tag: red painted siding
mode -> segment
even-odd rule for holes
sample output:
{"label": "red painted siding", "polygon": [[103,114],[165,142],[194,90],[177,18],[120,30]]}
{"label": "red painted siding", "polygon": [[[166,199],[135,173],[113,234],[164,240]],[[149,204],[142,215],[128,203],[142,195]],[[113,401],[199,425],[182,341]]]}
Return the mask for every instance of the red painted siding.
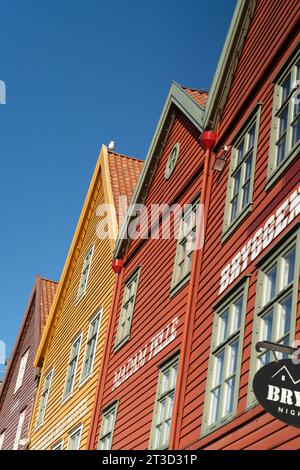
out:
{"label": "red painted siding", "polygon": [[[160,363],[175,353],[180,347],[186,304],[187,284],[174,296],[170,298],[170,292],[177,242],[173,237],[167,240],[138,240],[131,242],[125,259],[124,280],[140,265],[141,270],[129,341],[118,350],[114,351],[115,338],[122,301],[123,287],[117,300],[118,305],[116,318],[113,325],[114,333],[110,348],[109,362],[106,376],[101,379],[106,381],[101,403],[101,412],[98,418],[98,429],[95,446],[98,442],[102,411],[115,400],[119,400],[118,411],[113,441],[113,449],[148,449]],[[201,188],[201,176],[203,161],[203,152],[199,144],[199,132],[181,112],[177,111],[169,136],[152,180],[145,204],[149,210],[152,204],[191,203]],[[147,344],[150,345],[151,339],[171,322],[178,316],[177,338],[155,357],[146,362],[144,366],[118,388],[112,392],[115,371]],[[176,142],[180,142],[180,155],[175,171],[170,180],[166,181],[164,175],[167,159]]]}
{"label": "red painted siding", "polygon": [[[257,260],[249,264],[245,272],[250,275],[242,359],[238,407],[237,415],[231,422],[200,439],[203,409],[214,312],[214,306],[219,299],[220,273],[262,224],[299,185],[300,179],[300,164],[299,157],[295,159],[287,170],[270,189],[266,191],[267,166],[268,162],[274,85],[272,81],[292,52],[299,41],[299,31],[294,22],[299,19],[299,2],[283,0],[258,0],[254,14],[219,126],[219,135],[218,146],[229,144],[258,102],[262,103],[253,195],[253,204],[251,212],[229,238],[222,243],[221,238],[228,178],[229,162],[219,178],[214,178],[212,189],[203,262],[198,294],[197,313],[194,327],[191,358],[187,373],[187,383],[184,400],[184,409],[182,422],[178,431],[180,435],[179,444],[180,448],[223,449],[253,449],[300,448],[300,436],[298,430],[285,425],[265,412],[258,406],[250,411],[246,411],[254,311],[256,295]],[[299,221],[299,217],[262,253],[263,257],[274,246],[279,244],[285,234]],[[300,336],[300,308],[298,295],[296,338]]]}

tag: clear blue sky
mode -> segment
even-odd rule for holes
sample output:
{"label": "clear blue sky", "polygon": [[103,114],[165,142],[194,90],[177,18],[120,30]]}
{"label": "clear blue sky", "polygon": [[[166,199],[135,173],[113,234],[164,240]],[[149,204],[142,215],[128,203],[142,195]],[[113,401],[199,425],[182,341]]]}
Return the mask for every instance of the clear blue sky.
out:
{"label": "clear blue sky", "polygon": [[186,86],[208,89],[223,45],[236,0],[126,0],[0,0],[0,80],[5,80],[7,87],[7,104],[0,107],[0,201],[1,219],[0,242],[1,249],[0,292],[0,338],[7,343],[8,354],[13,346],[36,274],[58,280],[63,266],[101,145],[116,140],[118,151],[144,159],[172,79]]}

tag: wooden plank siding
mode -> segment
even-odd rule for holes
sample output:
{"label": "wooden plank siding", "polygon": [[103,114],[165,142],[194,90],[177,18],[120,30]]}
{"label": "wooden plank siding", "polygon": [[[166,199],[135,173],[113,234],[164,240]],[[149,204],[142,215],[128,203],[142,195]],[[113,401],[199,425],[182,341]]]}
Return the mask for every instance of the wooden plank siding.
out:
{"label": "wooden plank siding", "polygon": [[[109,345],[109,358],[106,374],[99,379],[105,383],[101,401],[100,412],[95,418],[97,422],[97,430],[93,447],[97,448],[103,410],[118,399],[118,410],[113,438],[113,449],[148,449],[158,380],[159,368],[161,364],[180,350],[186,306],[188,283],[172,297],[170,293],[177,242],[173,236],[169,239],[140,239],[130,241],[124,260],[123,282],[117,302],[116,314],[114,319],[112,340]],[[173,123],[159,160],[144,202],[149,215],[153,204],[166,204],[170,206],[176,203],[181,205],[190,204],[199,194],[202,181],[203,151],[199,144],[199,131],[182,112],[177,109]],[[117,388],[113,390],[115,374],[127,361],[147,345],[150,346],[152,338],[166,327],[177,316],[178,322],[176,339],[149,361]],[[123,294],[124,282],[139,265],[141,269],[129,340],[118,349],[114,348]],[[180,154],[174,173],[168,181],[164,176],[167,161],[172,149],[177,142],[180,142]],[[173,234],[174,221],[172,217],[171,222],[171,233]],[[160,221],[158,230],[161,234],[162,221]]]}
{"label": "wooden plank siding", "polygon": [[[200,281],[197,294],[197,310],[193,333],[192,350],[187,376],[187,383],[184,398],[183,418],[179,430],[179,447],[183,449],[300,449],[300,435],[299,431],[284,424],[263,411],[261,405],[247,410],[247,399],[254,313],[256,299],[258,260],[265,256],[275,246],[279,246],[283,238],[299,221],[299,216],[263,251],[257,260],[248,263],[247,268],[236,281],[242,278],[245,273],[249,274],[249,283],[237,414],[229,423],[201,438],[201,431],[206,383],[215,303],[223,297],[219,293],[221,271],[242,248],[257,230],[291,193],[299,187],[300,177],[300,161],[298,156],[270,189],[266,188],[274,87],[273,80],[299,42],[299,29],[295,26],[299,18],[299,2],[282,0],[258,0],[218,128],[217,150],[230,143],[257,104],[261,102],[261,110],[253,193],[253,203],[251,211],[225,241],[221,241],[230,159],[229,155],[225,170],[219,175],[213,178],[203,261]],[[296,332],[296,339],[300,332],[300,306],[298,293]],[[226,289],[225,294],[231,290],[231,286]]]}
{"label": "wooden plank siding", "polygon": [[[30,421],[37,389],[37,377],[40,371],[33,366],[36,353],[40,338],[41,330],[43,329],[56,289],[56,283],[43,279],[38,276],[34,285],[27,309],[8,365],[0,391],[0,434],[4,433],[3,450],[10,450],[13,448],[20,415],[25,409],[25,417],[20,439],[28,439]],[[29,352],[22,383],[19,389],[15,391],[16,382],[22,357],[29,349]],[[25,449],[26,446],[19,445],[19,449]]]}
{"label": "wooden plank siding", "polygon": [[[130,197],[141,167],[141,162],[135,159],[107,151],[106,147],[102,146],[92,181],[73,240],[60,284],[59,291],[60,296],[51,315],[51,325],[47,325],[47,333],[43,338],[36,361],[40,361],[44,354],[41,379],[31,426],[30,449],[51,449],[57,442],[64,441],[64,449],[67,449],[69,436],[73,430],[82,425],[80,449],[85,449],[89,430],[102,354],[114,284],[114,273],[111,266],[114,239],[103,238],[97,230],[104,214],[98,215],[97,208],[110,204],[115,207],[114,199],[121,195]],[[103,310],[91,375],[81,383],[81,375],[90,322],[94,315],[103,308]],[[81,332],[82,336],[73,390],[69,397],[63,399],[67,371],[72,343]],[[45,375],[53,368],[53,374],[44,422],[41,426],[35,427]],[[77,297],[84,260],[92,245],[94,249],[85,293],[78,302]],[[111,213],[113,227],[117,227],[117,216]]]}
{"label": "wooden plank siding", "polygon": [[[53,366],[54,370],[44,423],[39,429],[35,430],[35,425],[42,387],[39,388],[35,410],[32,423],[31,442],[31,448],[50,448],[58,441],[62,439],[67,447],[69,433],[79,424],[83,424],[83,429],[80,448],[85,448],[94,398],[97,376],[99,369],[105,332],[114,281],[113,273],[110,267],[111,261],[111,250],[110,241],[98,239],[96,231],[99,220],[96,214],[96,208],[105,202],[101,178],[99,178],[93,194],[89,210],[90,216],[87,221],[78,246],[78,258],[73,261],[72,271],[68,280],[68,289],[60,312],[56,319],[55,329],[53,329],[44,362],[42,379]],[[103,314],[92,375],[83,386],[79,387],[79,383],[90,319],[103,306]],[[63,403],[62,398],[65,384],[66,374],[72,342],[79,332],[83,332],[74,388],[70,398]],[[78,304],[76,300],[81,273],[84,259],[88,251],[95,243],[95,246],[86,293]],[[71,424],[66,423],[61,433],[56,436],[53,442],[51,438],[51,433],[72,411],[82,400],[86,400],[86,406],[84,416]],[[110,269],[103,269],[105,265]]]}

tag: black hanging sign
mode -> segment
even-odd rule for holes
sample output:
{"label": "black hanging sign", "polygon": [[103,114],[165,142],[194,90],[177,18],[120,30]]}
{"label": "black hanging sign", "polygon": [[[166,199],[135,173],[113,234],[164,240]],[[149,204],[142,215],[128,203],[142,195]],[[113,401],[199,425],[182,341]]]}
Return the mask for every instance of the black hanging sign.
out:
{"label": "black hanging sign", "polygon": [[291,359],[287,359],[274,362],[272,362],[262,367],[256,374],[253,381],[253,390],[256,397],[259,402],[264,408],[268,412],[278,419],[289,425],[300,428],[300,366],[293,363]]}

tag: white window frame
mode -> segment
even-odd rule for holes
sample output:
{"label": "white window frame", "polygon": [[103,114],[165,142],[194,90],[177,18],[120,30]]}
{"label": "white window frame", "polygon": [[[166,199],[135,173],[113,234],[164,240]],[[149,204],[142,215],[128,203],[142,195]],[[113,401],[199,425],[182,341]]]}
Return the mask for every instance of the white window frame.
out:
{"label": "white window frame", "polygon": [[[68,450],[80,450],[81,441],[83,428],[83,424],[81,424],[74,429],[74,430],[69,433],[68,446]],[[76,449],[70,449],[71,439],[72,441],[73,436],[75,436],[79,431],[78,448]]]}
{"label": "white window frame", "polygon": [[[292,145],[292,126],[296,118],[293,114],[293,98],[300,99],[300,81],[297,82],[296,69],[296,64],[300,59],[300,47],[298,46],[291,55],[289,59],[274,79],[274,90],[270,146],[267,176],[267,189],[272,186],[293,160],[299,155],[300,145],[300,141]],[[287,127],[286,131],[279,135],[280,118],[279,116],[286,107],[287,111]],[[284,156],[281,162],[277,163],[278,151],[278,143],[285,135],[286,141]],[[287,97],[282,101],[283,85],[288,77],[290,77],[291,83],[291,90]]]}
{"label": "white window frame", "polygon": [[[180,229],[179,236],[177,244],[172,278],[171,287],[171,295],[173,295],[185,285],[189,279],[191,270],[193,256],[194,254],[194,248],[199,211],[200,211],[199,197],[197,197],[190,205],[187,210],[183,212],[180,223]],[[187,256],[183,257],[183,262],[180,258],[180,254],[182,249],[182,244],[186,242],[191,244],[191,248],[188,252]],[[193,212],[194,222],[187,233],[185,229],[186,220],[190,217]],[[179,270],[182,263],[184,267],[184,274],[179,277]],[[190,267],[188,268],[189,263]]]}
{"label": "white window frame", "polygon": [[[118,325],[115,342],[115,350],[117,349],[129,340],[130,336],[132,320],[134,312],[137,295],[141,270],[140,266],[134,270],[132,274],[128,277],[124,283],[124,287],[121,310],[119,316],[119,320]],[[126,299],[127,294],[133,282],[135,282],[135,290],[132,296],[130,296]],[[125,324],[128,324],[127,328],[122,328],[123,321],[122,323],[123,316],[125,316]],[[131,305],[130,316],[127,313],[127,309],[128,305]]]}
{"label": "white window frame", "polygon": [[[104,410],[102,414],[102,418],[99,436],[98,446],[98,450],[111,450],[112,446],[115,427],[117,418],[118,408],[118,400]],[[109,439],[110,444],[109,448],[103,447],[100,445],[107,439]],[[108,430],[107,431],[106,424],[110,421],[112,425],[110,429]],[[112,421],[112,417],[113,415],[113,419]]]}
{"label": "white window frame", "polygon": [[[240,282],[229,291],[218,303],[214,310],[214,318],[206,385],[201,435],[208,434],[232,420],[236,414],[238,405],[238,400],[240,380],[240,376],[243,348],[245,320],[247,309],[249,280],[247,276],[245,280],[243,277]],[[235,377],[232,410],[223,416],[219,416],[213,423],[209,423],[211,408],[212,393],[215,389],[219,388],[220,392],[219,411],[224,411],[225,384]],[[213,385],[215,370],[216,358],[224,351],[224,361],[223,368],[218,387]],[[233,373],[229,371],[229,359],[233,359],[229,352],[230,345],[237,341],[239,347],[236,358],[236,367]],[[235,315],[234,306],[239,299],[242,299],[239,328],[233,330]],[[221,319],[227,314],[226,328],[223,332],[223,335],[229,326],[230,332],[226,338],[220,339],[220,334],[222,326],[224,327],[224,320]]]}
{"label": "white window frame", "polygon": [[[176,356],[160,367],[154,409],[153,415],[151,432],[149,444],[149,449],[156,450],[163,450],[168,449],[170,434],[167,437],[168,444],[163,445],[162,442],[158,448],[156,441],[156,433],[158,425],[162,425],[165,431],[166,427],[166,421],[170,420],[169,434],[171,428],[173,417],[174,400],[175,396],[178,375],[179,357],[178,353]],[[173,404],[172,409],[170,415],[167,419],[160,417],[163,419],[158,423],[160,402],[166,399],[169,400],[173,399]],[[171,387],[164,391],[162,391],[164,380],[167,372],[169,374],[171,370],[176,370],[176,375],[175,380]]]}
{"label": "white window frame", "polygon": [[[297,297],[299,285],[300,255],[300,229],[299,229],[287,238],[286,241],[275,246],[271,253],[267,254],[259,265],[257,280],[257,289],[255,309],[253,326],[249,381],[247,403],[247,407],[250,408],[256,405],[257,401],[253,392],[252,387],[253,378],[258,369],[258,360],[260,355],[257,353],[255,347],[257,342],[263,340],[261,327],[263,318],[273,304],[277,304],[280,299],[284,299],[288,294],[292,294],[291,314],[289,336],[290,345],[295,338],[297,307]],[[264,287],[265,273],[276,263],[282,263],[281,258],[294,246],[296,247],[295,262],[295,268],[293,284],[279,291],[278,288],[278,280],[276,276],[276,296],[272,301],[265,304],[263,303],[264,293]],[[272,337],[273,342],[274,327],[279,326],[273,321]],[[277,356],[280,360],[281,354],[277,352]]]}
{"label": "white window frame", "polygon": [[23,430],[26,413],[26,408],[20,413],[19,418],[17,429],[13,446],[13,450],[18,450],[19,448],[21,438]]}
{"label": "white window frame", "polygon": [[23,355],[22,355],[19,367],[19,369],[15,386],[14,393],[14,394],[21,388],[24,378],[30,350],[30,348],[29,347]]}
{"label": "white window frame", "polygon": [[5,434],[5,430],[3,430],[0,435],[0,450],[2,450],[4,445]]}
{"label": "white window frame", "polygon": [[[257,104],[249,116],[235,136],[231,143],[231,151],[225,207],[222,234],[222,242],[228,237],[240,223],[243,218],[250,212],[252,205],[254,180],[255,174],[256,160],[258,144],[260,120],[261,108],[261,104]],[[247,161],[251,155],[252,159],[250,175],[247,175]],[[254,128],[255,133],[253,141],[253,145],[249,148],[250,136],[250,131]],[[243,200],[245,194],[244,189],[248,184],[249,189],[248,196],[248,200],[245,204]],[[234,199],[237,203],[235,216],[232,219],[232,208]],[[240,174],[239,185],[238,190],[235,189],[237,179],[235,178],[238,173]],[[243,147],[241,160],[239,160],[239,148]]]}
{"label": "white window frame", "polygon": [[63,438],[62,440],[61,440],[54,445],[51,450],[63,450],[64,442]]}
{"label": "white window frame", "polygon": [[[62,400],[63,402],[72,396],[72,392],[73,393],[77,370],[81,347],[82,339],[82,332],[80,332],[75,338],[72,342],[69,357],[66,374],[64,387]],[[71,360],[73,347],[77,341],[79,341],[78,350],[75,362],[74,373],[70,390],[67,392],[66,388],[67,386],[68,373],[69,371]]]}
{"label": "white window frame", "polygon": [[[82,385],[85,381],[89,379],[92,374],[93,370],[94,362],[96,354],[98,342],[99,333],[101,324],[102,323],[103,313],[103,307],[101,307],[90,320],[89,325],[86,343],[81,372],[80,385]],[[85,373],[84,368],[85,368],[85,364],[88,352],[88,344],[90,340],[89,336],[90,334],[92,323],[97,319],[95,318],[99,317],[97,330],[95,340],[91,365],[90,369],[88,373]]]}
{"label": "white window frame", "polygon": [[[51,369],[45,376],[44,382],[41,395],[38,409],[36,419],[36,429],[37,429],[43,425],[45,417],[49,396],[52,382],[54,373],[54,369]],[[43,397],[45,393],[45,385],[48,378],[50,376],[49,385],[47,390],[47,394],[45,396],[45,401],[43,404]],[[42,412],[41,417],[39,421],[40,413]]]}
{"label": "white window frame", "polygon": [[[93,258],[95,247],[95,243],[88,251],[88,252],[84,259],[79,284],[77,295],[76,302],[79,303],[81,299],[85,296],[88,284],[89,276]],[[82,287],[83,283],[84,281],[84,287]],[[86,274],[85,270],[87,270]]]}

